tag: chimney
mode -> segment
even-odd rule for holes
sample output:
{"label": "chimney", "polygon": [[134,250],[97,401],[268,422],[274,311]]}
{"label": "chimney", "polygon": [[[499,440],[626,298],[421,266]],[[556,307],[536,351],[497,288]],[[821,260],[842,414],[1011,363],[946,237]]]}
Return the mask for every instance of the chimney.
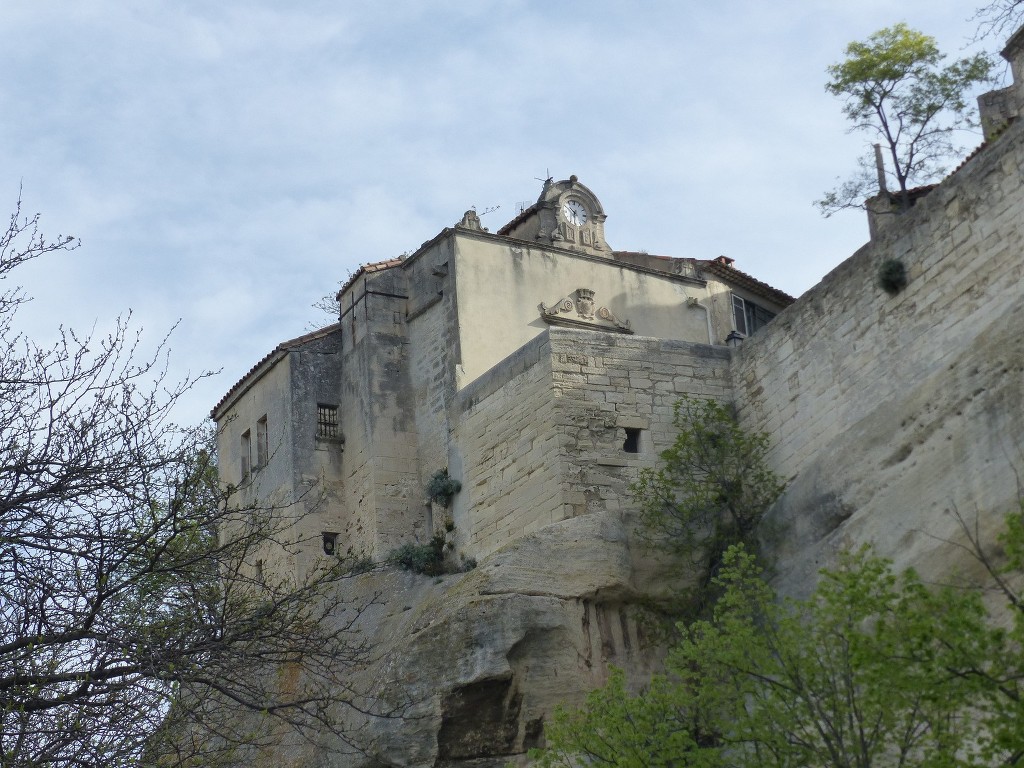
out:
{"label": "chimney", "polygon": [[990,140],[1007,127],[1010,121],[1018,117],[1024,107],[1024,26],[1012,35],[1001,53],[1002,57],[1010,63],[1014,83],[1005,88],[984,94],[978,98],[980,117],[985,140]]}

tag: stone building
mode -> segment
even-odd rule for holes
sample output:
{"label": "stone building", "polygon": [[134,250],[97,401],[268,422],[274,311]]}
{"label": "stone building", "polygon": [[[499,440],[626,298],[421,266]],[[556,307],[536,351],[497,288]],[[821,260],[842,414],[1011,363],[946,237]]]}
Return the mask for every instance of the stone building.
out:
{"label": "stone building", "polygon": [[[794,299],[738,270],[724,257],[706,261],[614,251],[605,240],[605,212],[598,198],[574,176],[561,182],[547,181],[537,202],[495,233],[485,230],[473,210],[408,256],[361,267],[340,290],[338,323],[283,343],[251,369],[215,407],[223,479],[245,496],[294,506],[307,560],[328,550],[380,559],[402,542],[425,541],[450,515],[459,555],[482,559],[510,540],[544,526],[597,509],[618,509],[632,468],[653,458],[670,440],[672,405],[683,393],[728,396],[728,341],[753,334]],[[463,486],[448,509],[429,502],[425,488],[434,474],[446,472]]]}
{"label": "stone building", "polygon": [[[735,269],[727,259],[699,261],[613,251],[604,239],[604,211],[596,197],[575,179],[546,184],[538,202],[496,233],[485,232],[472,212],[407,258],[365,266],[341,289],[339,323],[279,346],[235,385],[212,412],[220,425],[222,473],[239,491],[310,513],[294,528],[304,556],[278,565],[300,569],[331,546],[380,558],[398,543],[424,539],[451,514],[459,552],[479,560],[477,569],[432,580],[387,568],[352,580],[339,600],[375,599],[357,628],[374,648],[373,660],[351,678],[390,702],[411,701],[407,719],[363,719],[339,706],[336,721],[363,739],[357,751],[326,735],[322,745],[285,744],[250,765],[377,767],[382,765],[499,768],[542,742],[544,725],[558,703],[578,703],[617,664],[634,684],[647,680],[665,649],[645,631],[636,609],[674,590],[679,564],[659,564],[635,539],[625,484],[670,441],[671,405],[685,393],[733,402],[743,427],[771,436],[770,464],[788,486],[768,515],[773,536],[763,544],[782,594],[804,595],[840,550],[863,545],[934,582],[981,577],[964,544],[964,520],[983,546],[996,553],[1004,514],[1024,496],[1024,150],[1024,33],[1018,33],[1004,51],[1017,78],[1011,88],[981,97],[987,140],[942,182],[917,193],[909,211],[887,215],[882,195],[871,204],[871,240],[796,301]],[[463,485],[449,507],[431,507],[424,492],[429,479],[444,468]],[[892,294],[879,287],[879,268],[894,259],[904,266],[908,283]],[[726,343],[733,330],[749,336],[737,349]]]}

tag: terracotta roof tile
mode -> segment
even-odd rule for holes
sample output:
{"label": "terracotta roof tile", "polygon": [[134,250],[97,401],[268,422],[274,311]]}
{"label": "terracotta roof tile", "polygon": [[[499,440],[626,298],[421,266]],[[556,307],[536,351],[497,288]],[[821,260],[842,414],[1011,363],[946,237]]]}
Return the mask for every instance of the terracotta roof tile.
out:
{"label": "terracotta roof tile", "polygon": [[538,210],[538,205],[536,203],[526,208],[510,221],[498,229],[496,234],[501,235],[507,235],[512,229]]}
{"label": "terracotta roof tile", "polygon": [[[989,146],[991,140],[984,141],[966,156],[947,177],[951,176],[959,171],[972,159]],[[1024,31],[1024,27],[1022,27],[1022,31]]]}
{"label": "terracotta roof tile", "polygon": [[717,259],[715,260],[696,260],[702,270],[712,273],[745,289],[769,299],[783,307],[793,303],[796,299],[788,294],[741,271],[732,266],[728,266]]}
{"label": "terracotta roof tile", "polygon": [[275,362],[284,356],[284,354],[305,344],[325,337],[342,327],[340,323],[335,323],[328,326],[292,339],[280,343],[274,349],[255,364],[236,382],[211,410],[210,417],[215,419],[217,413],[231,398],[237,392],[253,377],[256,372],[268,366],[271,362]]}
{"label": "terracotta roof tile", "polygon": [[349,277],[336,294],[336,298],[341,296],[345,292],[364,274],[379,272],[402,264],[404,259],[398,258],[388,259],[388,260],[360,265],[356,272]]}

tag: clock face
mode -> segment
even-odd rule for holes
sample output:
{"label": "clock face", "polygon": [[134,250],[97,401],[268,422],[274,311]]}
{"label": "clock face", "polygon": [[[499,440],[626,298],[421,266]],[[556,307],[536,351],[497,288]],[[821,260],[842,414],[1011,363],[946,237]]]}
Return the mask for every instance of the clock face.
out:
{"label": "clock face", "polygon": [[588,217],[586,209],[581,202],[574,200],[570,200],[563,204],[563,214],[568,222],[575,226],[580,226],[586,223]]}

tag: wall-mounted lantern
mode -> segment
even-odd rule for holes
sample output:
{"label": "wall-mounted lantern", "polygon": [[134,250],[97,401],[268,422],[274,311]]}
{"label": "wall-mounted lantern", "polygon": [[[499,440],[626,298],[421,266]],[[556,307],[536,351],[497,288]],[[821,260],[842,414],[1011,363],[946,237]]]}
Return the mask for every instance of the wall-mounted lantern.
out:
{"label": "wall-mounted lantern", "polygon": [[746,338],[743,334],[736,330],[732,330],[726,338],[726,343],[730,348],[735,349],[739,347]]}
{"label": "wall-mounted lantern", "polygon": [[331,556],[335,555],[338,533],[333,532],[322,532],[323,542],[323,550],[326,555]]}

